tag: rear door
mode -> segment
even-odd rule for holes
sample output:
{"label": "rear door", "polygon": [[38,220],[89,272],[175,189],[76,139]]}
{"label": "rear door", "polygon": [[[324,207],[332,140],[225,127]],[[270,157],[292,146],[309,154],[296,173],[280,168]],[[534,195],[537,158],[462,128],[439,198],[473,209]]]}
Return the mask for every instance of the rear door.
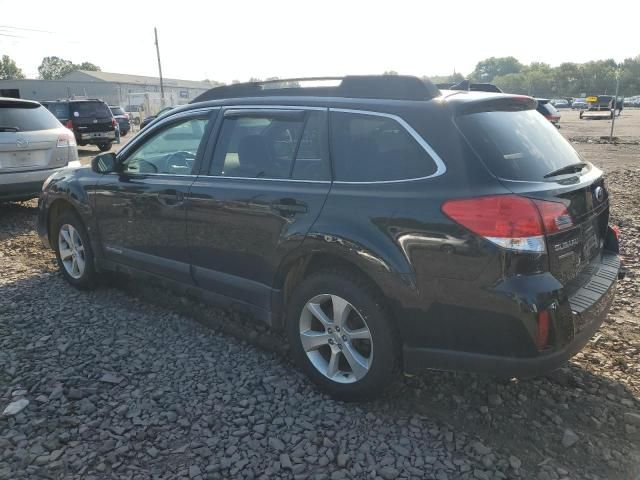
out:
{"label": "rear door", "polygon": [[554,219],[553,232],[546,237],[550,271],[566,288],[569,293],[580,287],[588,278],[591,272],[589,266],[602,252],[609,219],[609,202],[602,172],[596,167],[584,161],[575,150],[553,126],[533,110],[516,112],[498,111],[475,113],[458,117],[457,122],[466,138],[488,168],[510,191],[531,198],[551,201],[563,205],[566,211]]}
{"label": "rear door", "polygon": [[331,186],[327,138],[327,109],[296,107],[269,108],[228,107],[220,117],[215,150],[208,153],[212,159],[211,166],[197,178],[190,191],[187,227],[194,279],[199,286],[269,311],[275,274],[283,259],[300,245],[311,226],[319,215]]}
{"label": "rear door", "polygon": [[42,106],[29,102],[4,102],[0,100],[0,172],[20,172],[46,169],[65,166],[69,160],[68,136],[59,121],[48,111]]}

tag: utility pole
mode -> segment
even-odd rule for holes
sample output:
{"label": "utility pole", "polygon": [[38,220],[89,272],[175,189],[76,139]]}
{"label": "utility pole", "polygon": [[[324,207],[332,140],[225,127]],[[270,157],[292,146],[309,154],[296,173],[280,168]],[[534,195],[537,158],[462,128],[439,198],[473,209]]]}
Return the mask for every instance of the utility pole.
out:
{"label": "utility pole", "polygon": [[163,81],[160,56],[158,40],[157,29],[158,28],[154,27],[155,43],[157,54],[158,65],[160,82],[161,100],[161,107],[164,108],[165,106],[165,101]]}
{"label": "utility pole", "polygon": [[619,67],[616,71],[616,85],[614,101],[613,106],[613,113],[612,118],[611,129],[609,139],[610,142],[612,142],[613,135],[615,122],[616,113],[618,98],[619,81],[620,73],[620,69]]}

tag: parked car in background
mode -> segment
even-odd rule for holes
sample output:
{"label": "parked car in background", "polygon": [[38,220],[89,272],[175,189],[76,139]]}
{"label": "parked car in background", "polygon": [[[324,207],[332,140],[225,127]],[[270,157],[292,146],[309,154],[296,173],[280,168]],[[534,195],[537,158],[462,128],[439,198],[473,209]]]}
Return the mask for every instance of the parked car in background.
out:
{"label": "parked car in background", "polygon": [[131,124],[129,119],[129,115],[125,112],[123,108],[119,106],[109,106],[110,109],[119,126],[121,136],[126,136],[131,129]]}
{"label": "parked car in background", "polygon": [[168,112],[174,108],[174,107],[170,106],[162,109],[155,115],[148,116],[144,118],[144,119],[141,123],[140,128],[142,129],[149,125],[152,121]]}
{"label": "parked car in background", "polygon": [[538,105],[537,106],[537,111],[541,114],[556,127],[560,128],[559,124],[561,116],[557,109],[551,103],[548,99],[537,98]]}
{"label": "parked car in background", "polygon": [[569,108],[570,108],[570,106],[569,102],[565,99],[553,99],[549,101],[556,109]]}
{"label": "parked car in background", "polygon": [[127,105],[124,110],[129,116],[130,123],[136,126],[139,126],[141,122],[140,107],[139,105]]}
{"label": "parked car in background", "polygon": [[53,173],[73,163],[77,163],[78,155],[74,135],[67,129],[45,108],[37,102],[0,97],[0,201],[15,200],[24,200],[37,197],[41,191],[44,181]]}
{"label": "parked car in background", "polygon": [[195,297],[248,311],[272,328],[285,331],[294,360],[321,388],[340,399],[367,400],[391,386],[401,370],[416,374],[428,369],[467,370],[508,377],[540,375],[558,367],[582,348],[601,325],[612,303],[620,268],[617,231],[609,227],[609,200],[602,170],[583,160],[566,139],[536,111],[536,101],[530,97],[495,93],[442,90],[416,77],[383,75],[344,77],[327,86],[284,88],[268,88],[269,82],[217,87],[159,118],[116,153],[96,155],[90,167],[54,175],[39,200],[38,230],[44,242],[55,251],[63,277],[76,288],[92,288],[100,271],[122,271],[143,278],[151,277]]}
{"label": "parked car in background", "polygon": [[83,146],[90,144],[95,145],[102,151],[110,150],[115,139],[115,131],[117,122],[108,106],[104,101],[97,99],[73,99],[41,102],[44,106],[56,116],[64,126],[73,131],[77,144]]}
{"label": "parked car in background", "polygon": [[586,100],[586,98],[577,98],[575,99],[574,99],[571,105],[571,108],[580,110],[589,108],[589,104]]}

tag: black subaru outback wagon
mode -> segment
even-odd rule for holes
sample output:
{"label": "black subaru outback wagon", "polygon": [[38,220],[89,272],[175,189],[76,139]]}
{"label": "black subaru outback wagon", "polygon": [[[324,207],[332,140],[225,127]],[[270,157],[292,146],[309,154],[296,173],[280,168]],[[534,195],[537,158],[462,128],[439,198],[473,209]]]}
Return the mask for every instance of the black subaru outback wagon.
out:
{"label": "black subaru outback wagon", "polygon": [[608,225],[609,202],[602,171],[582,158],[548,121],[536,112],[536,101],[529,97],[484,92],[444,91],[411,76],[356,76],[303,82],[244,84],[214,88],[153,124],[118,152],[98,155],[90,167],[64,171],[49,178],[39,200],[39,230],[44,241],[55,250],[63,276],[77,288],[93,287],[98,273],[109,270],[158,277],[183,292],[229,306],[242,307],[274,329],[284,329],[297,362],[319,386],[341,399],[368,399],[390,384],[400,371],[414,373],[433,368],[487,372],[503,376],[532,376],[557,368],[585,345],[607,315],[620,271],[617,232]]}

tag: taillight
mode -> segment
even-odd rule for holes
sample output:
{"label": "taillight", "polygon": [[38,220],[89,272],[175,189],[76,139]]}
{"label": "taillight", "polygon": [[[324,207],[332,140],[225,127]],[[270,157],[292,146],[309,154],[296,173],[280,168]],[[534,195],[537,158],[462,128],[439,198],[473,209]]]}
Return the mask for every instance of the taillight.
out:
{"label": "taillight", "polygon": [[616,225],[610,225],[610,227],[612,230],[615,236],[616,240],[620,241],[620,230],[618,226]]}
{"label": "taillight", "polygon": [[58,136],[57,145],[57,147],[63,147],[76,146],[76,143],[74,135],[70,133],[68,134],[65,133]]}
{"label": "taillight", "polygon": [[115,127],[116,127],[117,123],[116,119],[114,118],[112,118],[112,126]]}
{"label": "taillight", "polygon": [[533,200],[515,195],[492,196],[446,201],[442,207],[442,211],[451,219],[475,233],[482,236],[496,245],[513,250],[533,252],[542,252],[546,250],[544,233],[553,233],[572,225],[571,218],[563,204],[538,200]]}
{"label": "taillight", "polygon": [[70,119],[66,121],[65,126],[68,129],[73,130],[73,126],[72,119],[71,121]]}
{"label": "taillight", "polygon": [[536,346],[538,350],[543,350],[548,346],[549,338],[549,330],[550,316],[549,311],[546,310],[539,312],[537,320],[536,342]]}

